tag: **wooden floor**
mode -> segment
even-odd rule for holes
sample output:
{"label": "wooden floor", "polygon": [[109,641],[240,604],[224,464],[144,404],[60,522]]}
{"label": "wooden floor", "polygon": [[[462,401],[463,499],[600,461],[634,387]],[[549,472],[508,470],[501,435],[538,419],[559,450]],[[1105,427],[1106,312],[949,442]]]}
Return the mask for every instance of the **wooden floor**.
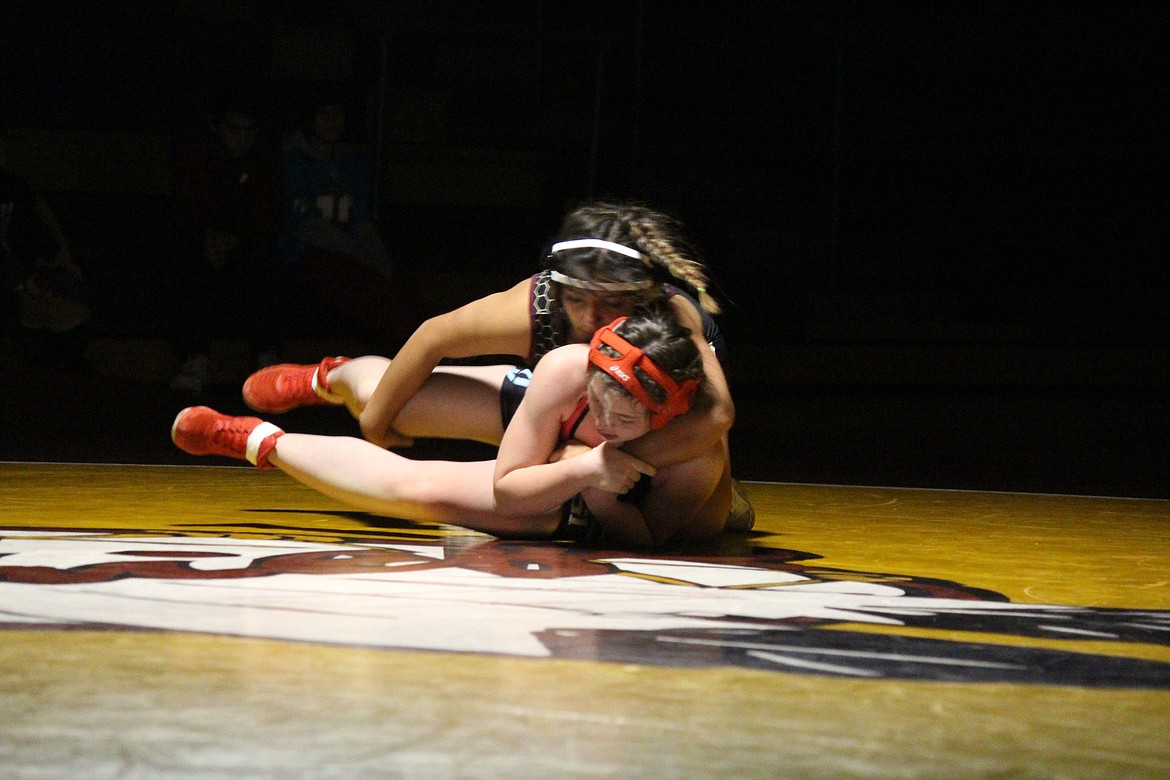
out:
{"label": "wooden floor", "polygon": [[503,778],[1166,778],[1170,764],[1170,501],[749,482],[759,515],[757,532],[708,548],[656,555],[499,541],[450,527],[409,524],[348,511],[275,473],[230,467],[0,463],[0,698],[0,778]]}

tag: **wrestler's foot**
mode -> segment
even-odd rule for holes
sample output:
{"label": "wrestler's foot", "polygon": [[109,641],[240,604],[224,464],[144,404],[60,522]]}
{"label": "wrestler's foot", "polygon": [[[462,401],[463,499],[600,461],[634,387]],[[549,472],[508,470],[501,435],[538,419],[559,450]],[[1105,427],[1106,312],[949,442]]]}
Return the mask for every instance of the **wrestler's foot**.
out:
{"label": "wrestler's foot", "polygon": [[746,532],[751,530],[755,521],[755,512],[750,500],[739,481],[733,478],[731,481],[732,485],[732,506],[724,529],[731,532]]}
{"label": "wrestler's foot", "polygon": [[172,440],[181,450],[194,455],[217,455],[245,460],[263,469],[275,468],[267,462],[278,439],[284,432],[277,426],[254,417],[236,417],[222,414],[206,406],[196,406],[183,409],[175,418],[171,431]]}
{"label": "wrestler's foot", "polygon": [[302,406],[317,404],[342,404],[344,400],[331,392],[327,379],[329,371],[348,361],[347,357],[327,357],[317,365],[281,364],[266,367],[254,373],[245,381],[242,392],[245,403],[252,409],[267,413],[283,413]]}

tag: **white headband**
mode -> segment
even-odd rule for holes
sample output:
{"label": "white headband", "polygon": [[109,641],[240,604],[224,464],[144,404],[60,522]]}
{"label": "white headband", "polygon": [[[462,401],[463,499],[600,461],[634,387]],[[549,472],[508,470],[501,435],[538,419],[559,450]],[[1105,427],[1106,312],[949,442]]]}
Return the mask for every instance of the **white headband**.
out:
{"label": "white headband", "polygon": [[606,240],[587,238],[558,242],[551,247],[551,253],[580,248],[598,248],[616,252],[625,256],[645,262],[646,256],[637,250]]}
{"label": "white headband", "polygon": [[578,279],[554,270],[549,271],[551,280],[560,284],[584,290],[608,292],[620,292],[637,291],[649,288],[655,283],[651,280],[646,280],[639,282],[600,282]]}

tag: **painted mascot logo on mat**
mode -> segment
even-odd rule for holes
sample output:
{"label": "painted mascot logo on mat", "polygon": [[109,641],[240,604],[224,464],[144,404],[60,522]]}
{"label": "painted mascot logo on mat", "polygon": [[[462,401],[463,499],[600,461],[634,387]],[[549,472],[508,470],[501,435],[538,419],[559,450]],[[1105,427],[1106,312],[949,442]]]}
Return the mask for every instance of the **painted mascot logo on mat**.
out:
{"label": "painted mascot logo on mat", "polygon": [[11,629],[90,628],[174,630],[400,649],[486,653],[681,666],[725,665],[850,677],[1170,688],[1170,616],[1168,612],[1012,603],[999,594],[946,581],[816,566],[812,554],[751,545],[707,555],[629,555],[556,544],[520,543],[389,530],[360,538],[239,528],[229,536],[148,535],[44,529],[0,529],[0,625]]}

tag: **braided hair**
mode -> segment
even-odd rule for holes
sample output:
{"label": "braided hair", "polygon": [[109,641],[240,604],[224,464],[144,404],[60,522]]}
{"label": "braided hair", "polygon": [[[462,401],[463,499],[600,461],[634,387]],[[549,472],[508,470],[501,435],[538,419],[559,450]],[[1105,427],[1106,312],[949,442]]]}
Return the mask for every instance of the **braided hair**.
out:
{"label": "braided hair", "polygon": [[642,205],[602,201],[595,201],[578,207],[565,217],[553,242],[595,237],[640,251],[645,258],[635,259],[607,249],[595,247],[576,248],[551,254],[547,263],[550,269],[578,279],[635,284],[650,282],[646,303],[663,296],[662,285],[670,283],[683,288],[696,297],[702,309],[711,314],[719,314],[720,305],[707,290],[708,278],[705,267],[696,257],[696,252],[684,240],[681,226],[674,218]]}

